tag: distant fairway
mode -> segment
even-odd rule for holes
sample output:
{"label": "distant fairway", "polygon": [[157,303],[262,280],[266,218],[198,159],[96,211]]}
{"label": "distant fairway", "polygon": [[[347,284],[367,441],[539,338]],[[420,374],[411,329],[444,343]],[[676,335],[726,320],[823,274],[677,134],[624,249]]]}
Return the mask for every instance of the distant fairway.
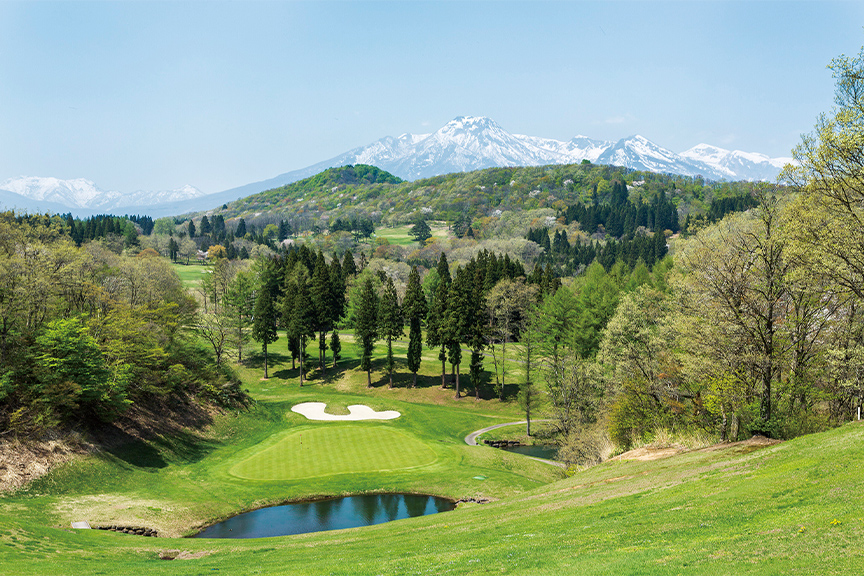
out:
{"label": "distant fairway", "polygon": [[294,479],[357,472],[367,472],[402,469],[430,464],[437,459],[433,451],[419,441],[399,432],[381,427],[339,426],[328,426],[292,434],[231,468],[230,474],[244,479],[269,481]]}

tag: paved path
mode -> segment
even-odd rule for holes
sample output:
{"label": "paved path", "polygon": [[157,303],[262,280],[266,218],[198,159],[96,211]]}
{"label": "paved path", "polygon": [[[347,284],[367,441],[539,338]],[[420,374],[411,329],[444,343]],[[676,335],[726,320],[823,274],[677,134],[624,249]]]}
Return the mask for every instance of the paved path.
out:
{"label": "paved path", "polygon": [[[465,441],[468,445],[477,446],[478,444],[476,440],[477,436],[483,433],[499,428],[507,426],[523,424],[527,424],[527,421],[518,421],[494,425],[476,431],[469,434],[465,437]],[[566,465],[560,462],[529,456],[527,457],[537,461],[557,466],[562,468],[566,468]],[[532,420],[532,422],[547,422],[552,420],[546,419],[540,419],[536,420]]]}

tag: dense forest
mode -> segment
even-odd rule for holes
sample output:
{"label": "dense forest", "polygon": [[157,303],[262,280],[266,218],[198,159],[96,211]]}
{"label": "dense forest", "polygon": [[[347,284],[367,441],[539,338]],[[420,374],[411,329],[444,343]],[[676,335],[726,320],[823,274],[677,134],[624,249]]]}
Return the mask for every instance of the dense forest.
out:
{"label": "dense forest", "polygon": [[[208,352],[184,329],[193,319],[196,305],[167,261],[152,251],[117,253],[107,248],[112,242],[88,241],[78,248],[64,217],[20,217],[5,212],[0,215],[0,431],[4,433],[37,435],[56,426],[92,428],[117,419],[134,403],[156,403],[183,396],[227,405],[243,399],[236,379],[227,368],[213,365]],[[130,220],[95,217],[101,228]]]}
{"label": "dense forest", "polygon": [[[491,168],[468,173],[455,173],[407,183],[375,167],[362,165],[333,168],[307,179],[243,198],[206,214],[211,217],[220,213],[228,222],[241,218],[262,227],[282,219],[287,220],[296,233],[339,229],[333,223],[369,220],[376,226],[399,226],[413,223],[420,219],[453,222],[460,238],[470,226],[476,238],[491,238],[502,235],[524,235],[527,230],[515,231],[505,222],[515,214],[544,210],[556,218],[570,214],[568,223],[578,219],[583,223],[581,230],[589,236],[598,232],[598,224],[614,238],[628,234],[641,225],[651,231],[659,227],[677,232],[677,218],[685,219],[689,214],[707,215],[715,198],[746,197],[752,185],[744,182],[709,182],[696,178],[637,171],[606,165],[576,164],[535,167]],[[626,226],[625,204],[632,206],[635,225]],[[580,205],[591,212],[592,219],[580,218],[573,213]]]}

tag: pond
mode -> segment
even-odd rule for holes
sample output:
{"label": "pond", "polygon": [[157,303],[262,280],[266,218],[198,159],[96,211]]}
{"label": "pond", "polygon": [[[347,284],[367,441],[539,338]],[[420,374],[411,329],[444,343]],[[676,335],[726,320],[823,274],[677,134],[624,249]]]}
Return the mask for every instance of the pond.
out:
{"label": "pond", "polygon": [[558,447],[553,445],[522,445],[518,446],[513,446],[503,447],[500,449],[533,457],[551,460],[555,460],[558,451]]}
{"label": "pond", "polygon": [[449,500],[432,496],[408,494],[378,494],[353,496],[308,502],[302,502],[259,509],[235,516],[205,529],[192,537],[199,538],[261,538],[349,528],[383,523],[395,520],[453,510],[456,504]]}

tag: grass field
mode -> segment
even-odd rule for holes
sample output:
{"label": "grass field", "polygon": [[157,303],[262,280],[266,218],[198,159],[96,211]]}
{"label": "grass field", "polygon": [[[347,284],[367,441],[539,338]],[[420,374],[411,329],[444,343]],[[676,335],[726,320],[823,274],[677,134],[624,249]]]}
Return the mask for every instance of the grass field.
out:
{"label": "grass field", "polygon": [[[756,574],[851,574],[864,567],[864,516],[859,505],[864,482],[860,453],[864,437],[864,426],[857,424],[765,448],[743,445],[701,450],[657,461],[612,461],[561,480],[482,505],[462,505],[454,512],[350,530],[246,541],[151,539],[93,531],[75,531],[53,526],[36,512],[63,509],[70,486],[55,474],[55,488],[42,481],[25,493],[5,497],[0,535],[0,572],[7,574],[202,574],[216,571],[234,574],[323,574],[346,575],[385,574],[686,574],[701,575]],[[139,502],[132,484],[124,498],[115,494],[104,503],[122,511],[132,504],[181,508],[178,488],[160,501]],[[160,551],[184,550],[191,559],[166,562],[158,559]],[[200,476],[186,463],[186,490],[195,490]],[[500,451],[476,447],[475,453],[501,455]],[[99,479],[98,470],[90,470],[86,484]],[[306,482],[306,493],[318,490],[319,484]],[[205,466],[214,474],[219,467],[215,463]],[[163,472],[152,471],[154,481]]]}
{"label": "grass field", "polygon": [[212,267],[205,265],[199,264],[193,261],[188,265],[177,263],[172,264],[172,267],[178,275],[186,288],[192,290],[197,288],[203,275],[211,271]]}
{"label": "grass field", "polygon": [[[414,226],[401,226],[403,227],[381,228],[376,229],[375,233],[377,238],[386,238],[390,244],[394,245],[407,246],[418,245],[411,234],[411,230]],[[429,224],[433,237],[440,238],[445,238],[451,234],[446,222],[440,222],[432,221],[427,223]]]}
{"label": "grass field", "polygon": [[[301,388],[281,340],[271,346],[271,379],[263,380],[262,359],[255,353],[238,371],[254,402],[245,412],[214,414],[206,427],[124,444],[73,460],[15,493],[0,495],[0,575],[187,574],[371,575],[376,574],[613,574],[617,575],[848,574],[864,569],[864,513],[860,507],[864,484],[864,423],[765,447],[748,444],[718,446],[654,461],[616,460],[565,477],[558,468],[493,448],[466,446],[463,437],[488,425],[524,419],[511,386],[504,402],[498,401],[487,375],[479,402],[470,396],[454,399],[452,386],[442,390],[437,353],[426,349],[417,389],[409,389],[410,375],[400,363],[394,389],[388,389],[382,360],[376,360],[372,388],[367,389],[349,333],[344,335],[343,361]],[[461,504],[455,511],[364,528],[257,540],[179,539],[215,521],[258,507],[310,498],[371,492],[413,492],[454,498],[489,498],[491,504]],[[289,411],[294,404],[312,401],[326,402],[328,413],[344,413],[346,406],[363,403],[377,410],[398,410],[402,417],[384,422],[316,422]],[[161,538],[145,538],[94,530],[70,530],[70,521],[158,528]],[[160,561],[160,553],[182,550],[181,560]],[[189,266],[184,281],[192,282],[203,267]],[[503,436],[519,436],[520,427],[495,431]],[[469,378],[463,378],[463,389],[473,394]],[[395,350],[404,356],[404,341]]]}
{"label": "grass field", "polygon": [[231,468],[229,473],[240,478],[252,480],[282,480],[319,477],[338,474],[380,472],[418,467],[433,463],[437,456],[420,441],[397,431],[374,425],[361,426],[330,423],[325,426],[291,433],[267,448],[256,447],[255,454]]}

